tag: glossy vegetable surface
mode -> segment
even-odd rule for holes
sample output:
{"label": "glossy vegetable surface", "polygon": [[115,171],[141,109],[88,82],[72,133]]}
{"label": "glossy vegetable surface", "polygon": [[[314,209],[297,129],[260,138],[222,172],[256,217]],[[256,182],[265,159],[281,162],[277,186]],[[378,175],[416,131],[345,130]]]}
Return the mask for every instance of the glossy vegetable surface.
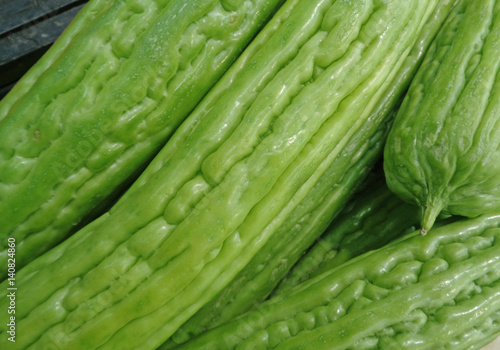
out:
{"label": "glossy vegetable surface", "polygon": [[[423,28],[412,50],[360,129],[350,139],[300,204],[298,204],[252,259],[224,289],[180,328],[162,349],[171,349],[193,336],[229,320],[259,303],[267,297],[277,284],[344,206],[355,190],[379,158],[395,114],[395,108],[398,104],[402,95],[407,88],[433,38],[449,12],[454,2],[445,0],[440,2]],[[380,239],[380,246],[385,240]]]}
{"label": "glossy vegetable surface", "polygon": [[364,184],[364,189],[353,198],[308,251],[300,259],[290,272],[281,282],[273,294],[280,294],[300,283],[342,264],[367,251],[380,248],[396,238],[414,231],[418,226],[421,215],[421,210],[413,205],[404,202],[389,190],[385,184],[385,180],[379,176]]}
{"label": "glossy vegetable surface", "polygon": [[[183,323],[227,285],[245,266],[307,195],[350,140],[363,125],[409,53],[423,26],[439,1],[433,0],[409,2],[405,0],[385,1],[297,1],[287,1],[244,53],[190,115],[140,177],[108,213],[18,272],[18,333],[26,334],[15,346],[36,349],[50,346],[72,349],[153,349],[170,337]],[[0,346],[6,345],[5,326],[1,326]],[[0,300],[0,309],[8,302],[5,297]]]}
{"label": "glossy vegetable surface", "polygon": [[254,310],[201,336],[179,348],[183,350],[192,349],[216,350],[233,349],[329,349],[412,349],[478,349],[500,335],[500,213],[493,213],[487,216],[460,221],[434,229],[432,235],[422,237],[418,231],[379,250],[367,253],[304,283],[270,300]]}
{"label": "glossy vegetable surface", "polygon": [[[88,3],[54,46],[0,103],[0,261],[5,261],[7,254],[7,237],[17,241],[16,265],[20,268],[67,237],[77,226],[102,213],[106,207],[138,175],[207,92],[227,69],[280,4],[281,0],[234,1],[134,0],[120,1],[94,0]],[[0,264],[0,278],[5,277],[6,264]]]}
{"label": "glossy vegetable surface", "polygon": [[386,144],[384,166],[389,187],[404,199],[417,204],[424,210],[421,226],[424,234],[431,228],[437,215],[442,212],[469,217],[473,217],[500,207],[500,1],[490,0],[459,1],[428,53],[402,105]]}
{"label": "glossy vegetable surface", "polygon": [[300,257],[305,249],[323,232],[326,225],[345,203],[359,183],[365,179],[366,175],[380,155],[389,129],[390,116],[386,116],[388,121],[381,124],[368,141],[364,143],[360,142],[370,133],[369,126],[352,139],[323,175],[316,185],[260,249],[252,259],[218,295],[190,318],[160,349],[173,349],[194,336],[225,322],[248,310],[266,299],[281,279]]}

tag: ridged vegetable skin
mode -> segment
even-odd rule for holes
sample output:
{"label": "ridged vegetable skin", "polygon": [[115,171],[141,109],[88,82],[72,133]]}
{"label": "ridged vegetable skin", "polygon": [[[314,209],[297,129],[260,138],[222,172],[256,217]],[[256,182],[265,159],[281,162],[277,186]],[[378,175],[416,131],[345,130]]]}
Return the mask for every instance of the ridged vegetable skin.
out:
{"label": "ridged vegetable skin", "polygon": [[[72,349],[154,349],[172,335],[183,323],[227,285],[251,259],[307,195],[349,141],[363,125],[409,53],[423,26],[437,4],[438,0],[416,1],[308,1],[287,1],[272,20],[178,130],[141,176],[109,212],[17,273],[18,333],[24,335],[15,346],[36,349],[50,346]],[[1,319],[0,347],[6,345],[5,324]],[[0,299],[0,308],[6,308],[7,298]]]}
{"label": "ridged vegetable skin", "polygon": [[423,234],[429,231],[440,211],[470,218],[500,207],[500,1],[490,0],[458,1],[458,3],[430,49],[406,96],[389,136],[385,150],[384,167],[389,187],[401,197],[422,207],[424,212],[421,224]]}
{"label": "ridged vegetable skin", "polygon": [[[0,261],[7,261],[7,238],[16,239],[16,267],[20,268],[61,241],[91,218],[101,214],[114,198],[140,173],[206,93],[222,75],[280,4],[282,0],[233,1],[229,0],[173,1],[132,0],[120,1],[92,0],[83,9],[59,40],[0,103]],[[6,264],[0,264],[0,279],[6,276]]]}
{"label": "ridged vegetable skin", "polygon": [[[174,333],[172,337],[159,350],[174,349],[191,338],[234,318],[249,309],[254,307],[267,298],[282,278],[320,234],[364,179],[376,160],[379,159],[392,120],[391,115],[386,115],[387,121],[381,124],[375,130],[367,124],[365,130],[352,139],[302,201],[295,208],[243,269],[235,276],[233,280]],[[373,132],[371,138],[366,141],[363,140]]]}
{"label": "ridged vegetable skin", "polygon": [[[424,55],[455,1],[444,0],[439,2],[434,11],[423,27],[413,48],[360,129],[352,136],[306,196],[293,210],[252,259],[223,290],[192,317],[160,349],[173,349],[190,338],[223,323],[256,306],[268,297],[278,283],[337,215],[381,155],[381,149],[384,145],[401,98],[422,61]],[[384,212],[388,224],[375,234],[376,227],[370,231],[371,235],[360,244],[352,243],[352,255],[359,254],[371,245],[379,247],[400,232],[390,232],[398,224],[407,228],[412,225],[403,220],[411,218],[415,220],[419,210],[409,205],[401,205],[400,217],[392,218],[390,213]],[[347,254],[341,254],[344,259],[350,258]],[[393,202],[403,202],[394,198]]]}
{"label": "ridged vegetable skin", "polygon": [[349,140],[309,192],[275,231],[252,259],[218,295],[201,309],[182,326],[160,349],[172,349],[192,337],[231,319],[266,299],[283,277],[324,230],[341,209],[381,156],[381,149],[384,145],[402,95],[403,95],[422,60],[423,56],[455,1],[440,1],[422,29],[411,51],[362,126]]}
{"label": "ridged vegetable skin", "polygon": [[500,213],[493,213],[487,216],[460,221],[434,229],[432,235],[423,236],[417,231],[378,250],[367,253],[304,283],[268,301],[252,311],[203,335],[179,348],[179,350],[272,349],[293,350],[298,349],[337,350],[352,349],[417,350],[455,349],[479,349],[500,335]]}
{"label": "ridged vegetable skin", "polygon": [[290,272],[281,282],[273,293],[275,295],[280,294],[292,288],[296,285],[342,264],[367,251],[377,249],[397,238],[416,230],[421,216],[421,209],[401,200],[387,188],[383,176],[378,175],[363,184],[364,188],[346,206],[314,244],[300,259]]}

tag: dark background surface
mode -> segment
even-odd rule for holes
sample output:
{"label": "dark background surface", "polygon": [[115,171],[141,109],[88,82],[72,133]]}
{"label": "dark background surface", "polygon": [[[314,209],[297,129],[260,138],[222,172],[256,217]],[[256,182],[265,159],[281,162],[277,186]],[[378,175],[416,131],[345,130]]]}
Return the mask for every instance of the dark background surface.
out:
{"label": "dark background surface", "polygon": [[0,0],[0,99],[8,92],[19,78],[40,58],[63,31],[87,1],[83,0]]}

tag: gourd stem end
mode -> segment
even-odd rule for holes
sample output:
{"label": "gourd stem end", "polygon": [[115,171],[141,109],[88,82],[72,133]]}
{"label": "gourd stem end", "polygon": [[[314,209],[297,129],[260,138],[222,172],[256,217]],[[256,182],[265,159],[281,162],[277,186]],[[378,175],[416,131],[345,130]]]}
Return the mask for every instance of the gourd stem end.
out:
{"label": "gourd stem end", "polygon": [[424,212],[423,217],[421,223],[421,235],[426,235],[432,227],[434,224],[436,219],[440,213],[442,209],[442,205],[437,205],[433,204],[435,205],[428,205],[428,206],[424,208]]}

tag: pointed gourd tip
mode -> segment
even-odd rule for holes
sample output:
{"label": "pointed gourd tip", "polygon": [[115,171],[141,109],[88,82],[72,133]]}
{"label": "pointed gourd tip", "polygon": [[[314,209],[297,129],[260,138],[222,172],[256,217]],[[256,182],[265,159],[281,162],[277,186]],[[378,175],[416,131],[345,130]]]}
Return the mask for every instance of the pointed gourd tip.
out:
{"label": "pointed gourd tip", "polygon": [[421,230],[420,232],[422,236],[425,236],[430,230],[434,224],[436,219],[440,213],[442,209],[442,205],[427,205],[429,206],[425,207],[423,216],[421,224]]}

